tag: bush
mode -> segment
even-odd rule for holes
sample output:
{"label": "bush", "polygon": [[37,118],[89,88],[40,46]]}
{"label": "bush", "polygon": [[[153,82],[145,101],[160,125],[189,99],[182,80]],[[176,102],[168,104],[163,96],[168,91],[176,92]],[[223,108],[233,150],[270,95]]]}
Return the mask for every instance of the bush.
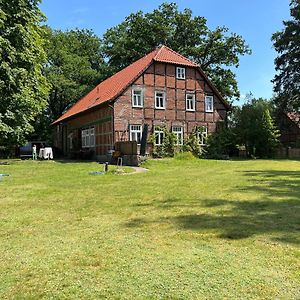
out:
{"label": "bush", "polygon": [[194,156],[199,158],[204,156],[206,152],[204,148],[200,144],[199,146],[198,133],[203,131],[204,130],[200,127],[195,127],[192,132],[189,136],[187,140],[185,140],[184,144],[182,147],[182,151],[185,152],[191,152]]}
{"label": "bush", "polygon": [[156,136],[154,133],[151,137],[151,140],[153,144],[153,157],[157,157],[161,158],[166,157],[174,157],[174,155],[177,149],[176,140],[176,138],[175,134],[166,129],[166,127],[162,126],[156,126],[156,130],[157,129],[164,132],[164,137],[162,143],[162,145],[156,145],[155,140],[156,142]]}
{"label": "bush", "polygon": [[155,128],[159,130],[164,132],[164,136],[163,140],[162,145],[156,145],[156,135],[152,134],[150,138],[153,145],[153,157],[157,158],[170,157],[174,157],[175,154],[181,152],[189,152],[195,157],[199,158],[204,156],[206,152],[204,148],[199,144],[198,135],[199,132],[203,132],[203,127],[195,127],[192,132],[189,136],[184,142],[182,146],[177,145],[176,135],[168,130],[163,126],[156,126]]}
{"label": "bush", "polygon": [[238,154],[238,148],[236,144],[236,137],[234,133],[231,129],[223,128],[221,128],[215,133],[211,135],[207,138],[207,157],[212,158],[219,159],[223,159],[224,157],[233,156],[237,156]]}
{"label": "bush", "polygon": [[180,160],[192,160],[196,159],[194,155],[193,156],[192,152],[180,152],[175,154],[175,159]]}

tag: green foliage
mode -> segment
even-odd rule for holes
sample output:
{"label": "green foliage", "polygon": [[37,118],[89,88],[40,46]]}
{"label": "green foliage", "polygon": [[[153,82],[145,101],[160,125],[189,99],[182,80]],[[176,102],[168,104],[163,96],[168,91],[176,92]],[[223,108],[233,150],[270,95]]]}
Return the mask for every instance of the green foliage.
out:
{"label": "green foliage", "polygon": [[233,97],[239,98],[239,92],[235,76],[231,67],[238,67],[239,63],[239,56],[252,53],[242,37],[234,33],[229,34],[227,27],[218,27],[212,31],[207,26],[205,17],[195,16],[189,8],[179,12],[177,4],[173,3],[163,3],[159,8],[149,13],[138,12],[130,14],[122,23],[110,29],[104,34],[103,41],[103,52],[111,68],[111,74],[116,71],[128,65],[152,50],[161,44],[164,44],[201,65],[202,69],[208,74],[224,97],[228,100]]}
{"label": "green foliage", "polygon": [[44,29],[38,24],[45,19],[38,7],[40,1],[22,0],[2,1],[0,8],[0,115],[0,145],[7,146],[23,143],[28,135],[33,131],[32,123],[45,107],[47,98],[48,88],[45,78],[42,73],[42,67],[46,60],[44,49]]}
{"label": "green foliage", "polygon": [[191,153],[196,157],[200,158],[203,157],[206,152],[206,151],[199,143],[198,135],[199,133],[201,134],[204,130],[204,128],[200,126],[200,127],[195,126],[197,127],[193,128],[192,132],[184,142],[184,144],[182,148],[182,151]]}
{"label": "green foliage", "polygon": [[290,5],[291,19],[283,22],[284,28],[282,31],[274,33],[271,40],[273,41],[275,50],[278,52],[278,56],[275,60],[275,66],[277,73],[273,81],[274,85],[274,90],[276,93],[275,102],[280,111],[290,111],[294,110],[299,111],[300,107],[300,71],[299,73],[300,65],[300,59],[299,61],[300,53],[300,2],[297,0],[292,0]]}
{"label": "green foliage", "polygon": [[164,133],[164,137],[161,145],[156,145],[156,134],[154,133],[150,138],[153,144],[153,156],[162,158],[163,157],[173,157],[176,151],[177,147],[176,142],[176,138],[175,134],[171,132],[164,126],[155,126],[155,129],[162,131]]}
{"label": "green foliage", "polygon": [[72,105],[98,83],[103,79],[103,72],[104,64],[100,49],[101,43],[100,39],[90,30],[81,30],[77,29],[64,32],[47,28],[49,43],[47,48],[48,62],[45,67],[44,71],[48,80],[51,84],[51,88],[48,106],[48,114],[51,121],[55,120],[68,108]]}
{"label": "green foliage", "polygon": [[236,136],[232,128],[227,128],[224,126],[220,127],[215,133],[207,137],[207,156],[211,158],[215,158],[217,159],[222,158],[225,156],[230,156],[237,155],[237,151]]}
{"label": "green foliage", "polygon": [[235,126],[234,130],[236,134],[237,140],[240,145],[245,145],[248,156],[269,157],[274,155],[275,148],[278,144],[279,131],[276,128],[270,113],[271,109],[271,103],[261,98],[257,99],[253,99],[242,106],[242,108],[237,108],[235,112]]}
{"label": "green foliage", "polygon": [[[177,139],[175,134],[171,132],[164,126],[155,126],[155,129],[163,132],[164,136],[163,141],[161,145],[156,145],[156,135],[155,133],[150,136],[150,139],[153,145],[153,157],[157,157],[161,158],[166,157],[174,157],[175,154],[184,153],[190,153],[195,157],[199,158],[203,157],[206,151],[199,143],[198,137],[198,133],[203,133],[204,128],[200,126],[194,128],[192,132],[185,141],[183,145],[177,145]],[[185,155],[189,156],[191,154],[182,154],[183,156]]]}
{"label": "green foliage", "polygon": [[191,153],[193,152],[189,152],[190,151],[186,152],[179,152],[175,154],[174,158],[177,160],[194,160],[197,158]]}

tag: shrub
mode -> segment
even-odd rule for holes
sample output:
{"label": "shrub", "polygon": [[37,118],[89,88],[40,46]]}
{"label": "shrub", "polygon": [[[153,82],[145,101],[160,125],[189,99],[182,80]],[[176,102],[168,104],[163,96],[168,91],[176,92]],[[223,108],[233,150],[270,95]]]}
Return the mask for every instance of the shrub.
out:
{"label": "shrub", "polygon": [[179,152],[175,154],[175,159],[180,160],[192,160],[196,159],[194,155],[193,156],[192,152]]}
{"label": "shrub", "polygon": [[176,141],[176,137],[174,133],[170,132],[165,126],[157,126],[154,128],[164,132],[164,137],[161,145],[156,145],[156,137],[155,133],[151,135],[150,139],[151,139],[153,146],[153,157],[161,157],[159,158],[166,157],[173,157],[177,149]]}
{"label": "shrub", "polygon": [[211,135],[207,138],[207,157],[212,158],[218,159],[223,158],[229,156],[234,156],[238,155],[238,149],[236,143],[236,137],[234,133],[231,129],[225,128],[221,128],[215,133]]}
{"label": "shrub", "polygon": [[195,127],[190,135],[189,135],[187,140],[185,140],[184,144],[182,147],[182,151],[185,152],[191,152],[194,156],[199,158],[204,156],[204,155],[206,152],[204,148],[200,144],[199,146],[198,134],[199,132],[203,132],[203,127]]}

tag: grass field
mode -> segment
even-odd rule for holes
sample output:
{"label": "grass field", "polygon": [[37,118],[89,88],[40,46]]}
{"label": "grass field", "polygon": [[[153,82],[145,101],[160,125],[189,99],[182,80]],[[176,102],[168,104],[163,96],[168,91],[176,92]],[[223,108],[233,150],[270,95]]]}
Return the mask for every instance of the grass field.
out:
{"label": "grass field", "polygon": [[0,182],[0,299],[205,299],[300,299],[300,161],[276,160],[226,161],[171,159],[145,162],[149,172],[141,174],[92,176],[87,173],[101,169],[94,163],[12,161],[9,166],[0,165],[0,173],[9,173]]}

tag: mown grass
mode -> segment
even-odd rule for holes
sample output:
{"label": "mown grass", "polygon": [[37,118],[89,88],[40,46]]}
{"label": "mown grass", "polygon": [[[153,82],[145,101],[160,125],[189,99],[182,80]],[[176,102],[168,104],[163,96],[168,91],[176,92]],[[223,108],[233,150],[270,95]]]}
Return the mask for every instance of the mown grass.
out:
{"label": "mown grass", "polygon": [[156,161],[148,161],[145,165],[151,171],[127,176],[114,175],[92,176],[88,172],[103,170],[97,163],[85,163],[14,161],[9,165],[0,165],[0,173],[11,174],[0,182],[0,295],[1,299],[156,299],[300,299],[300,162],[283,160],[228,161],[169,159]]}

